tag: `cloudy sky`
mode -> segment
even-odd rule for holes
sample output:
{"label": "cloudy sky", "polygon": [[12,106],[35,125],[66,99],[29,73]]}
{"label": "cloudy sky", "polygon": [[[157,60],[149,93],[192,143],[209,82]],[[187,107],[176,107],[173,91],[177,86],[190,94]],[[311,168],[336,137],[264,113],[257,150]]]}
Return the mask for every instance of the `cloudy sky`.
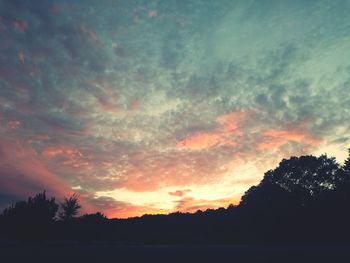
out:
{"label": "cloudy sky", "polygon": [[342,163],[350,143],[350,0],[344,0],[217,0],[84,0],[79,1],[59,0],[0,0],[0,208],[45,189],[59,199],[77,191],[86,212],[101,211],[110,217],[124,217],[153,213],[166,213],[176,211],[192,212],[198,209],[214,208],[239,202],[241,196],[250,186],[259,182],[265,171],[276,166],[281,159],[292,155],[329,153]]}

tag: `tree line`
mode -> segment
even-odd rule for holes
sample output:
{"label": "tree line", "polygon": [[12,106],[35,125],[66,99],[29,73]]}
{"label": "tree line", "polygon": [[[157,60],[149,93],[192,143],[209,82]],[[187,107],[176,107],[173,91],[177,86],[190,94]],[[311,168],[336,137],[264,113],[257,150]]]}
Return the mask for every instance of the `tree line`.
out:
{"label": "tree line", "polygon": [[63,202],[59,204],[56,203],[55,197],[47,198],[45,190],[41,193],[37,193],[34,197],[29,197],[27,201],[23,201],[17,202],[4,210],[1,215],[3,220],[13,221],[27,221],[44,223],[52,221],[56,219],[63,221],[71,220],[75,216],[78,214],[78,211],[81,207],[78,201],[78,196],[74,194],[68,198],[64,198]]}
{"label": "tree line", "polygon": [[267,171],[259,184],[248,189],[238,205],[231,205],[227,208],[211,209],[194,213],[182,213],[178,212],[165,215],[148,215],[126,219],[107,219],[102,213],[88,214],[77,216],[80,206],[77,194],[67,198],[61,203],[57,204],[54,197],[48,198],[45,191],[25,201],[18,202],[3,211],[0,217],[0,239],[49,240],[109,240],[124,243],[226,243],[275,242],[350,242],[350,150],[349,156],[343,165],[338,164],[335,158],[324,155],[317,157],[310,155],[283,159],[275,169]]}

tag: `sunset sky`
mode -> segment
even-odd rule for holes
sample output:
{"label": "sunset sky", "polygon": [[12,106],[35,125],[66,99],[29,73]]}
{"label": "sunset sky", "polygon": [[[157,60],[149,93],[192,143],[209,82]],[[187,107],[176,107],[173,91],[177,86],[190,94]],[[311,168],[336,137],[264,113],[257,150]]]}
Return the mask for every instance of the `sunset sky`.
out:
{"label": "sunset sky", "polygon": [[125,217],[142,215],[146,213],[193,212],[198,209],[215,208],[238,203],[243,193],[251,186],[259,182],[267,170],[275,167],[281,159],[295,155],[328,153],[342,163],[350,146],[350,2],[346,0],[268,0],[84,0],[79,1],[61,0],[0,0],[0,210],[12,203],[46,189],[49,196],[60,199],[75,192],[79,194],[85,212],[101,211],[109,217]]}

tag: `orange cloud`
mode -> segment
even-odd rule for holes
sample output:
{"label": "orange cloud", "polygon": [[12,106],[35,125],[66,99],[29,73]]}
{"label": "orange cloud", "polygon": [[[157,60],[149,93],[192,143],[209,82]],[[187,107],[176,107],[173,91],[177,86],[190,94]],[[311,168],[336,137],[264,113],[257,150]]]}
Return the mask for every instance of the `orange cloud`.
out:
{"label": "orange cloud", "polygon": [[248,111],[239,111],[235,112],[232,112],[228,114],[222,115],[217,117],[216,121],[222,126],[224,134],[225,133],[230,133],[241,134],[240,131],[236,130],[240,127],[239,126],[244,120],[247,116]]}
{"label": "orange cloud", "polygon": [[43,150],[42,153],[43,156],[48,158],[63,157],[64,159],[62,162],[63,165],[69,165],[75,168],[84,167],[90,166],[91,156],[84,156],[82,152],[80,150],[69,147],[62,146],[59,146],[55,147],[48,147]]}
{"label": "orange cloud", "polygon": [[305,129],[303,125],[300,125],[299,127],[289,130],[283,130],[273,129],[263,132],[264,141],[257,144],[257,150],[264,150],[275,149],[287,144],[290,142],[296,142],[306,146],[317,146],[320,142],[319,138],[314,137]]}
{"label": "orange cloud", "polygon": [[189,135],[181,141],[176,144],[178,148],[193,150],[202,150],[210,148],[216,146],[221,145],[236,146],[237,144],[234,138],[242,135],[242,133],[239,129],[241,125],[246,118],[249,111],[245,111],[241,110],[241,111],[234,112],[216,117],[216,121],[219,125],[218,128],[210,132],[199,132]]}
{"label": "orange cloud", "polygon": [[167,193],[172,196],[180,196],[180,197],[185,195],[190,192],[192,191],[189,189],[185,189],[187,190],[179,190],[172,192]]}
{"label": "orange cloud", "polygon": [[82,156],[81,152],[80,152],[77,150],[72,148],[60,146],[56,147],[48,147],[43,150],[42,154],[46,157],[51,157],[62,156],[68,158],[72,158],[76,156]]}
{"label": "orange cloud", "polygon": [[[110,174],[104,183],[108,189],[124,187],[134,192],[155,191],[163,187],[174,186],[182,188],[192,184],[200,185],[207,184],[218,181],[228,170],[232,170],[231,166],[224,165],[232,161],[232,153],[224,149],[224,151],[220,148],[214,148],[213,151],[172,151],[160,153],[158,152],[138,152],[128,154],[128,164],[123,171],[120,171],[117,177],[113,174]],[[114,165],[118,166],[118,161],[114,161]],[[105,173],[109,174],[108,169]]]}

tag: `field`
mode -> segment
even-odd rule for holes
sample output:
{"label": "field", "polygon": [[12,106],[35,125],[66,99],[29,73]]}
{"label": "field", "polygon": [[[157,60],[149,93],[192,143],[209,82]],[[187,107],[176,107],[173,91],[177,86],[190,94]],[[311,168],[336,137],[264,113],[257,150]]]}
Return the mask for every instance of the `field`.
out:
{"label": "field", "polygon": [[67,242],[61,243],[53,242],[37,244],[14,243],[8,242],[6,243],[1,243],[1,262],[218,262],[282,262],[349,262],[350,258],[350,245],[125,245],[110,243],[85,243]]}

